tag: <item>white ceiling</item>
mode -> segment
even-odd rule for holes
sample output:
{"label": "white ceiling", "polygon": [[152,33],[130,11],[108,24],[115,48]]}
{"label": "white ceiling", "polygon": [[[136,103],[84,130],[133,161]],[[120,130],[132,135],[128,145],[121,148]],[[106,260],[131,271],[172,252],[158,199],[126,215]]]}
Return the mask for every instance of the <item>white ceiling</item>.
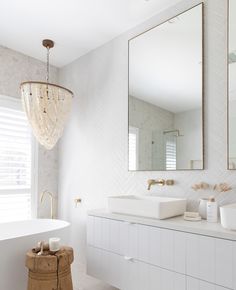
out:
{"label": "white ceiling", "polygon": [[129,79],[130,95],[165,109],[174,113],[183,112],[201,107],[202,97],[202,31],[201,4],[182,14],[176,18],[157,27],[137,37],[130,41]]}
{"label": "white ceiling", "polygon": [[45,51],[41,46],[42,39],[47,38],[54,39],[56,46],[51,53],[51,63],[59,67],[66,65],[82,55],[108,41],[129,29],[144,21],[164,9],[182,0],[81,0],[1,0],[0,17],[0,45],[5,46],[41,60],[45,60]]}

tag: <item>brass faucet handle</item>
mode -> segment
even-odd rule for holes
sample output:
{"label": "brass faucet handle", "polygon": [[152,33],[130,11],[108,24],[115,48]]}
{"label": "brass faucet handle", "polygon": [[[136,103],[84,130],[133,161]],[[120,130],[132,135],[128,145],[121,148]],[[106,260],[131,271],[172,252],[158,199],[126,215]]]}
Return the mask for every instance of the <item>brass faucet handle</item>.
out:
{"label": "brass faucet handle", "polygon": [[168,179],[167,181],[166,179],[166,184],[167,186],[171,186],[175,184],[173,183],[175,183],[173,179]]}
{"label": "brass faucet handle", "polygon": [[160,179],[156,181],[157,184],[161,186],[164,186],[166,183],[164,179]]}
{"label": "brass faucet handle", "polygon": [[78,205],[78,204],[82,203],[82,199],[78,197],[79,198],[76,198],[74,199],[75,205],[76,208]]}

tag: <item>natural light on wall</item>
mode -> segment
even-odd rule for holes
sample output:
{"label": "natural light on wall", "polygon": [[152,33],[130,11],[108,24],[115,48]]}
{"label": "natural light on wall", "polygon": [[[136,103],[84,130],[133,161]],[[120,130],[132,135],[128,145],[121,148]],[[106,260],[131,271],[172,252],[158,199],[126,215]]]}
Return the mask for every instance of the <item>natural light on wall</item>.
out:
{"label": "natural light on wall", "polygon": [[176,170],[176,136],[166,136],[165,139],[165,147],[166,165],[166,170]]}
{"label": "natural light on wall", "polygon": [[129,127],[129,170],[137,170],[138,168],[138,131],[139,133],[138,128],[133,127]]}
{"label": "natural light on wall", "polygon": [[0,97],[0,222],[22,220],[31,218],[31,195],[32,183],[31,181],[32,177],[31,173],[32,165],[32,140],[29,126],[25,114],[22,110],[20,100],[4,97]]}

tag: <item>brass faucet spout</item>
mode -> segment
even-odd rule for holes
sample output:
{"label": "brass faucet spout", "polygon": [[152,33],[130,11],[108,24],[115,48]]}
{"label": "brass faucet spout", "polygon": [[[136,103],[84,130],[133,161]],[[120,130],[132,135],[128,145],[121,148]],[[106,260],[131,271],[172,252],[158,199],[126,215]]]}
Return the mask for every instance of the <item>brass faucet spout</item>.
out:
{"label": "brass faucet spout", "polygon": [[148,182],[148,188],[146,189],[150,190],[152,185],[156,182],[155,181],[154,179],[149,179]]}
{"label": "brass faucet spout", "polygon": [[169,185],[167,186],[171,185],[174,185],[174,180],[170,179],[165,181],[164,179],[160,179],[154,180],[155,179],[150,179],[146,182],[148,183],[148,188],[146,189],[150,190],[152,185],[155,185],[156,184],[160,186]]}
{"label": "brass faucet spout", "polygon": [[164,186],[165,184],[165,180],[163,179],[153,180],[155,179],[151,179],[149,180],[148,181],[148,190],[150,190],[151,186],[157,184],[161,186]]}
{"label": "brass faucet spout", "polygon": [[54,197],[52,193],[46,190],[42,192],[40,199],[40,203],[42,203],[45,195],[48,194],[49,198],[50,196],[51,208],[51,219],[54,219]]}

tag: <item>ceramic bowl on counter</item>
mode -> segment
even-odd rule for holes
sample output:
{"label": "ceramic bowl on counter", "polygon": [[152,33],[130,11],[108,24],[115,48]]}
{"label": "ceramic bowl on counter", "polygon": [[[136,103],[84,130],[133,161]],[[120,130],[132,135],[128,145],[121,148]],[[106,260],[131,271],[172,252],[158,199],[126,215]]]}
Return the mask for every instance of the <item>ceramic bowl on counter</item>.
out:
{"label": "ceramic bowl on counter", "polygon": [[232,204],[226,205],[220,207],[221,225],[225,228],[231,230],[236,230],[236,203]]}

